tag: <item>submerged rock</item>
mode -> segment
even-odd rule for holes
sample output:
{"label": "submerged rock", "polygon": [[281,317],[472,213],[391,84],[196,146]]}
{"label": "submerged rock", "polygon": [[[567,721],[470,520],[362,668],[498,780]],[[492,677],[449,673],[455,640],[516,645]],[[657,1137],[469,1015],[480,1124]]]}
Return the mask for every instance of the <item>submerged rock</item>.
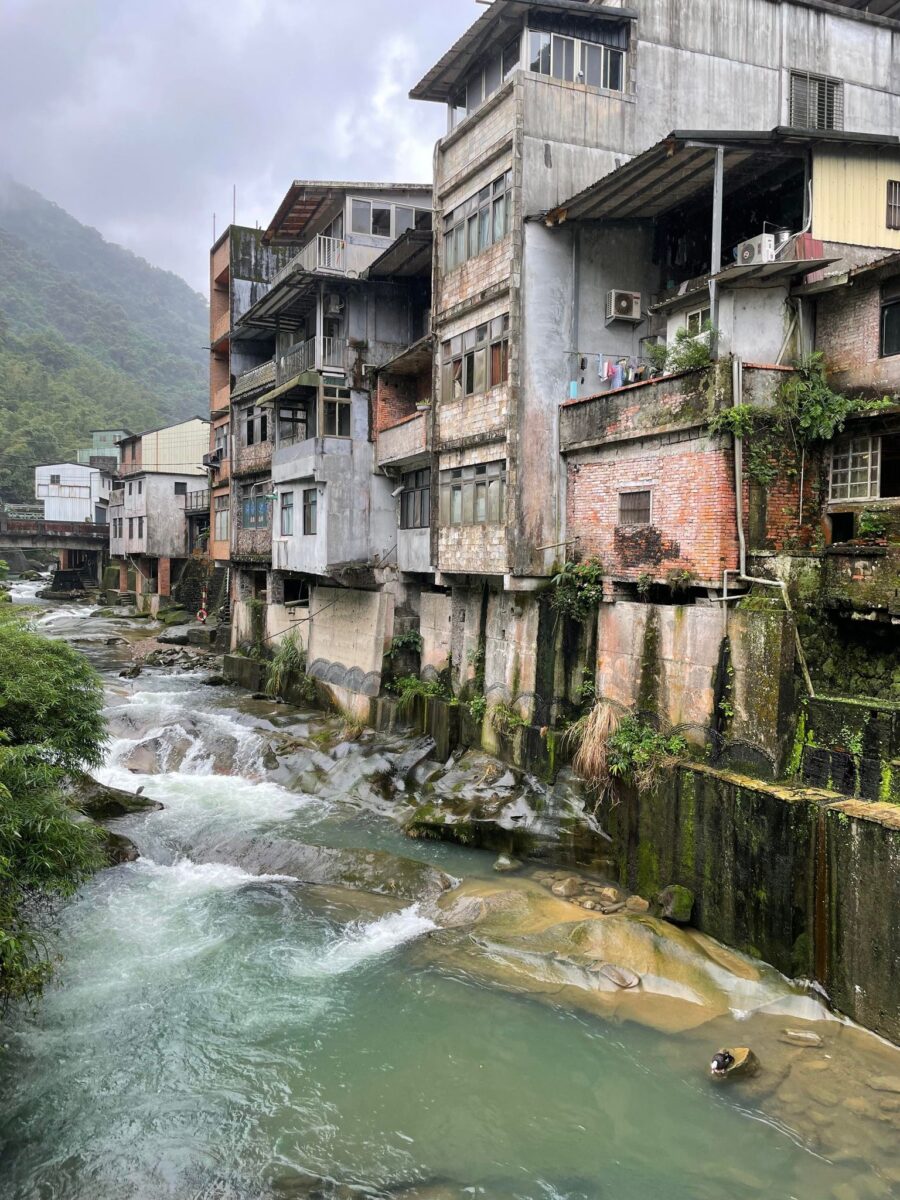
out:
{"label": "submerged rock", "polygon": [[500,855],[494,863],[492,868],[499,873],[514,873],[521,869],[523,864],[519,860],[506,855]]}
{"label": "submerged rock", "polygon": [[780,1040],[793,1045],[812,1048],[821,1048],[824,1044],[824,1039],[813,1031],[784,1029]]}
{"label": "submerged rock", "polygon": [[128,838],[120,834],[109,831],[104,831],[105,847],[110,865],[114,866],[136,861],[140,856],[137,846]]}
{"label": "submerged rock", "polygon": [[718,1081],[727,1080],[743,1077],[750,1078],[758,1074],[760,1067],[759,1061],[751,1049],[744,1047],[738,1047],[732,1050],[721,1050],[713,1057],[710,1071],[711,1077]]}

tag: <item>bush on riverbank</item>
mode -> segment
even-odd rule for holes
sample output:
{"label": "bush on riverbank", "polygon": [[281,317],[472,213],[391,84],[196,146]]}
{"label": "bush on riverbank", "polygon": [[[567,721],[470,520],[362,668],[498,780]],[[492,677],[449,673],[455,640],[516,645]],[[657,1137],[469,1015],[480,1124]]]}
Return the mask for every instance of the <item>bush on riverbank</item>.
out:
{"label": "bush on riverbank", "polygon": [[52,970],[52,958],[40,926],[54,900],[71,895],[80,883],[104,863],[102,833],[92,824],[76,823],[59,787],[69,773],[100,764],[104,737],[101,682],[84,657],[67,645],[37,635],[15,614],[6,612],[0,621],[0,1009],[16,998],[35,999]]}

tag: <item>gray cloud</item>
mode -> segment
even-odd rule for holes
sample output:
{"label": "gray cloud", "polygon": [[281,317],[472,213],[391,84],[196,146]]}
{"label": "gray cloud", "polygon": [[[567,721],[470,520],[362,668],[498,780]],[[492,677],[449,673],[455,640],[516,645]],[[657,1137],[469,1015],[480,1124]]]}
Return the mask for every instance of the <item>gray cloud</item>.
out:
{"label": "gray cloud", "polygon": [[110,239],[179,274],[204,293],[214,210],[220,231],[231,218],[232,184],[237,184],[239,222],[267,224],[292,179],[299,177],[428,180],[434,141],[446,126],[441,108],[407,100],[408,89],[482,10],[470,0],[142,0],[0,0],[0,169],[35,188]]}

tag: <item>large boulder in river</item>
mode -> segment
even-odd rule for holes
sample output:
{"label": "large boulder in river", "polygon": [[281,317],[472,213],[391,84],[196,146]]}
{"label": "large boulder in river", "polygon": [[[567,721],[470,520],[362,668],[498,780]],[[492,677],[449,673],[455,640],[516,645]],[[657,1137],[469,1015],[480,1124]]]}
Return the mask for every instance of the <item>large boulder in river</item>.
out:
{"label": "large boulder in river", "polygon": [[97,821],[102,821],[145,812],[162,810],[164,806],[160,803],[145,796],[102,784],[87,775],[82,775],[70,780],[69,788],[69,802],[79,811]]}
{"label": "large boulder in river", "polygon": [[694,897],[692,892],[687,888],[681,885],[673,884],[665,888],[657,898],[661,917],[666,920],[679,925],[686,925],[690,923],[694,904]]}

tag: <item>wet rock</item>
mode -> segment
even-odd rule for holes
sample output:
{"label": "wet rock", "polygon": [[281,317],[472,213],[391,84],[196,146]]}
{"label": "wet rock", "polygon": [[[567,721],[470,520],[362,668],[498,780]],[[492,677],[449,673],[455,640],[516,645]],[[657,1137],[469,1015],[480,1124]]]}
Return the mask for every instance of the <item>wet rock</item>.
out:
{"label": "wet rock", "polygon": [[675,884],[667,887],[660,893],[657,899],[660,909],[660,916],[665,920],[681,925],[685,925],[690,923],[694,902],[694,895],[688,888]]}
{"label": "wet rock", "polygon": [[71,804],[79,811],[96,820],[103,821],[139,813],[162,810],[164,806],[160,803],[145,796],[105,785],[86,775],[70,780],[68,795]]}
{"label": "wet rock", "polygon": [[625,901],[625,896],[620,889],[614,886],[603,886],[590,889],[601,902],[608,904],[617,904]]}
{"label": "wet rock", "polygon": [[119,672],[120,677],[128,679],[134,679],[138,677],[142,674],[143,669],[142,665],[138,663],[135,663]]}
{"label": "wet rock", "polygon": [[630,912],[638,914],[647,913],[651,907],[647,900],[637,895],[632,895],[625,901],[625,908]]}
{"label": "wet rock", "polygon": [[105,645],[110,646],[127,645],[127,639],[120,637],[111,637],[106,639],[105,640]]}
{"label": "wet rock", "polygon": [[520,860],[511,857],[507,855],[500,855],[494,863],[492,868],[499,873],[513,873],[520,870],[523,864]]}
{"label": "wet rock", "polygon": [[744,1047],[738,1047],[731,1050],[722,1050],[717,1053],[712,1060],[711,1075],[716,1081],[730,1080],[743,1077],[750,1078],[758,1074],[760,1067],[759,1061],[751,1049]]}
{"label": "wet rock", "polygon": [[156,640],[162,645],[177,646],[186,646],[190,643],[188,635],[192,627],[185,625],[170,628],[159,634]]}
{"label": "wet rock", "polygon": [[878,1092],[889,1093],[900,1095],[900,1076],[894,1076],[880,1075],[872,1077],[867,1080],[868,1086],[872,1089]]}
{"label": "wet rock", "polygon": [[802,1030],[784,1029],[781,1036],[780,1040],[789,1044],[802,1047],[818,1048],[824,1046],[824,1039],[818,1034],[812,1031]]}
{"label": "wet rock", "polygon": [[158,739],[155,744],[151,743],[144,743],[137,746],[127,755],[124,764],[133,774],[153,774],[157,772],[159,767],[158,758]]}
{"label": "wet rock", "polygon": [[109,831],[104,831],[105,847],[109,863],[114,866],[136,861],[140,856],[139,852],[135,844],[128,838],[120,834]]}
{"label": "wet rock", "polygon": [[562,898],[571,898],[580,894],[583,888],[583,884],[581,880],[576,877],[572,876],[552,884],[551,891],[555,896]]}
{"label": "wet rock", "polygon": [[427,761],[435,749],[436,745],[433,738],[427,736],[417,740],[399,755],[394,765],[394,771],[400,779],[406,780],[416,771],[419,766]]}
{"label": "wet rock", "polygon": [[225,676],[220,674],[216,674],[210,676],[202,681],[204,686],[217,688],[220,687],[227,686],[229,682]]}
{"label": "wet rock", "polygon": [[618,988],[625,990],[636,988],[640,985],[640,977],[637,973],[626,967],[622,967],[609,963],[601,963],[591,968],[591,972],[602,977],[612,983]]}

